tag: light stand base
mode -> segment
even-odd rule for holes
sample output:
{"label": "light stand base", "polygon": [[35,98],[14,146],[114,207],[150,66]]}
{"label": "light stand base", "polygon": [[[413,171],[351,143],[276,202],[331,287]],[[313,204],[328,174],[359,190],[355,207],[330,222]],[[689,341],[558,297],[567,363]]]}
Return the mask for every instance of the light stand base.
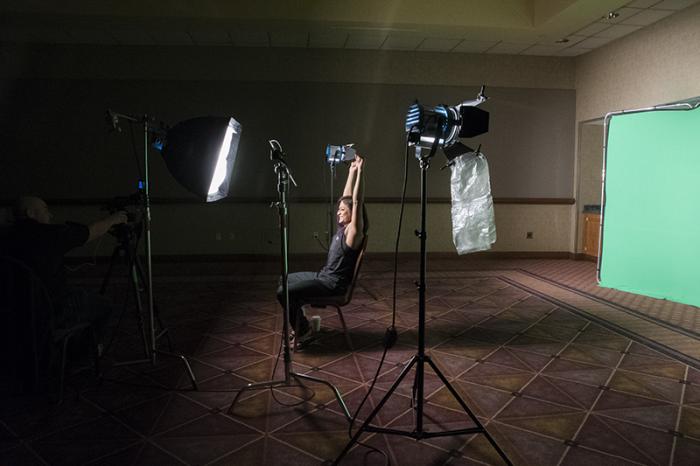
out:
{"label": "light stand base", "polygon": [[[359,440],[363,432],[369,432],[410,437],[416,440],[420,440],[438,437],[452,436],[470,434],[483,434],[494,449],[507,465],[513,465],[505,454],[447,379],[442,372],[432,360],[430,356],[415,354],[406,365],[392,386],[367,418],[332,464],[337,465]],[[427,363],[476,426],[462,429],[439,431],[427,431],[423,429],[422,409],[423,405],[419,402],[419,416],[417,420],[417,427],[411,431],[373,426],[371,423],[385,404],[391,397],[415,364],[416,366],[416,378],[422,378],[423,366]],[[422,384],[422,380],[417,380],[415,385]]]}
{"label": "light stand base", "polygon": [[[272,204],[278,208],[280,232],[282,293],[284,297],[282,338],[284,367],[284,379],[261,382],[249,384],[238,391],[227,412],[232,415],[235,406],[242,393],[248,390],[255,390],[271,388],[302,386],[306,388],[300,380],[306,380],[324,384],[332,390],[346,418],[350,421],[351,417],[339,391],[334,385],[321,379],[303,374],[292,372],[292,352],[290,346],[289,309],[288,276],[288,220],[287,197],[289,186],[289,180],[293,180],[286,164],[282,158],[284,154],[280,151],[275,150],[273,144],[273,150],[270,157],[275,163],[275,172],[278,178],[277,183],[279,201]],[[293,378],[297,380],[298,386],[292,383]],[[278,141],[273,141],[278,145]]]}
{"label": "light stand base", "polygon": [[[240,397],[245,391],[254,390],[271,389],[285,387],[290,388],[298,386],[307,389],[301,380],[307,380],[325,385],[332,390],[337,401],[342,410],[345,417],[348,421],[352,418],[339,390],[334,385],[327,381],[314,377],[289,371],[285,379],[253,383],[247,385],[238,391],[227,412],[229,415],[233,415],[235,407]],[[292,378],[297,379],[298,385],[292,383]]]}
{"label": "light stand base", "polygon": [[[134,297],[136,307],[135,311],[140,335],[144,348],[144,358],[134,360],[118,361],[112,363],[110,367],[118,367],[150,363],[155,366],[158,355],[173,357],[180,359],[184,365],[194,391],[198,389],[195,376],[190,364],[185,356],[151,347],[144,324],[143,315],[143,306],[141,300],[141,292],[146,286],[143,269],[136,253],[136,244],[119,245],[114,249],[108,270],[101,286],[100,292],[103,296],[107,288],[116,262],[122,251],[127,260],[127,267],[129,271],[129,279],[131,291]],[[155,344],[163,337],[167,337],[168,347],[172,350],[168,332],[168,328],[164,326],[154,306],[155,320],[160,328],[157,334],[153,333],[155,340]],[[119,317],[118,327],[121,321],[128,302],[125,300],[124,307]],[[107,350],[111,347],[114,336],[108,345]]]}
{"label": "light stand base", "polygon": [[117,362],[112,364],[112,367],[128,366],[132,365],[145,364],[149,363],[155,366],[156,355],[160,355],[179,359],[183,364],[185,368],[193,390],[197,391],[198,387],[194,373],[188,360],[184,355],[169,352],[161,350],[155,350],[151,358],[147,358],[135,360],[123,361]]}

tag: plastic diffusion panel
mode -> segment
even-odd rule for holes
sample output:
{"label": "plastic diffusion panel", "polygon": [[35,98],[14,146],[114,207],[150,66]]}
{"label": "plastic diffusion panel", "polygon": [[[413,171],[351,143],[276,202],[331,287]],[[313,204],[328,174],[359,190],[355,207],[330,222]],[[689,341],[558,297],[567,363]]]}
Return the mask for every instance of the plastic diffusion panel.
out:
{"label": "plastic diffusion panel", "polygon": [[605,173],[603,189],[602,247],[599,265],[600,286],[700,306],[700,109],[695,105],[683,104],[652,109],[612,114],[606,118],[607,138],[605,157]]}

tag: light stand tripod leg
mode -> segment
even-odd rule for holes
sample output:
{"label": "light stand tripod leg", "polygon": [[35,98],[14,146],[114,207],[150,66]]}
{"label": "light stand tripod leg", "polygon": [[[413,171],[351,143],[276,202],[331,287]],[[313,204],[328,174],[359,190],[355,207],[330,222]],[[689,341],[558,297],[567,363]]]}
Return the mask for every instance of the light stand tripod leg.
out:
{"label": "light stand tripod leg", "polygon": [[[284,379],[279,379],[281,380],[276,380],[253,383],[247,385],[239,390],[233,400],[227,411],[227,414],[234,415],[234,410],[237,403],[241,395],[245,392],[251,390],[273,389],[280,387],[291,387],[293,386],[288,380]],[[300,386],[308,390],[310,390],[301,383]]]}
{"label": "light stand tripod leg", "polygon": [[[463,432],[466,433],[479,433],[483,434],[494,449],[508,466],[512,465],[509,459],[491,436],[483,425],[474,414],[437,366],[430,357],[426,357],[427,362],[442,382],[462,408],[475,424],[476,428],[468,429],[464,429],[470,432]],[[462,432],[458,431],[450,431],[441,433],[444,435],[453,435],[449,432]],[[429,437],[439,436],[438,435],[430,434]]]}
{"label": "light stand tripod leg", "polygon": [[[157,334],[155,334],[155,341],[159,340],[161,337],[165,336],[168,344],[168,348],[171,353],[173,352],[171,339],[167,327],[165,327],[161,318],[157,304],[154,300],[153,307],[153,313],[155,318],[155,322],[154,322],[159,330]],[[146,287],[146,281],[144,272],[143,267],[136,256],[135,262],[137,271],[144,288]],[[178,354],[174,356],[180,357]],[[186,364],[189,366],[189,363]]]}
{"label": "light stand tripod leg", "polygon": [[[390,433],[385,431],[392,429],[374,428],[371,423],[388,400],[394,393],[402,381],[416,362],[416,357],[414,356],[404,368],[395,382],[366,419],[347,444],[343,450],[334,461],[332,465],[338,465],[340,462],[350,450],[358,441],[363,432],[377,432]],[[405,432],[401,431],[399,432],[403,434]]]}
{"label": "light stand tripod leg", "polygon": [[343,399],[341,394],[338,389],[334,385],[327,381],[315,377],[297,373],[292,373],[291,375],[296,378],[300,378],[304,379],[318,383],[324,384],[333,391],[335,397],[347,420],[350,421],[352,417]]}
{"label": "light stand tripod leg", "polygon": [[150,362],[150,352],[146,330],[143,318],[143,307],[141,299],[141,288],[135,260],[135,256],[130,254],[128,257],[129,267],[130,282],[135,301],[136,309],[135,316],[136,314],[137,324],[142,338],[142,342],[144,346],[144,358],[142,359],[117,362],[113,364],[115,367]]}
{"label": "light stand tripod leg", "polygon": [[100,288],[99,294],[103,296],[106,291],[107,287],[112,275],[114,266],[119,256],[121,251],[125,249],[123,246],[117,245],[113,250],[108,268]]}

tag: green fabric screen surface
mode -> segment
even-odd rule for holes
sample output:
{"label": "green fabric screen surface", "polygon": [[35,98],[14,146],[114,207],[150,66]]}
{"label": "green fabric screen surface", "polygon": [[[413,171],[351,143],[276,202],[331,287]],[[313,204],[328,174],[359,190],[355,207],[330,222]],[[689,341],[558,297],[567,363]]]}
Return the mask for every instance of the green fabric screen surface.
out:
{"label": "green fabric screen surface", "polygon": [[609,122],[605,182],[605,200],[603,221],[602,254],[600,265],[600,286],[698,306],[700,302],[700,109],[688,110],[659,110],[613,116]]}

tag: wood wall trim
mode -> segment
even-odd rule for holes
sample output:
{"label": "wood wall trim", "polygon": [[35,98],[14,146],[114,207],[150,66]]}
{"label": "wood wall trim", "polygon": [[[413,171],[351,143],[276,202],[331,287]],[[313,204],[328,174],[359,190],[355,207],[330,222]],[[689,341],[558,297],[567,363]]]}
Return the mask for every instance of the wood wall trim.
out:
{"label": "wood wall trim", "polygon": [[[438,252],[428,253],[428,260],[443,260],[448,259],[469,261],[470,260],[484,260],[541,259],[582,259],[581,255],[563,251],[483,251],[466,255],[460,256],[455,252]],[[191,255],[154,255],[152,260],[156,263],[196,263],[261,262],[279,264],[279,254],[193,254]],[[290,260],[295,262],[314,261],[321,263],[326,259],[326,253],[305,253],[301,254],[290,254]],[[367,252],[367,259],[379,261],[393,261],[394,256],[393,252]],[[399,260],[417,260],[419,256],[417,252],[399,252]],[[66,257],[66,262],[71,264],[82,263],[88,260],[92,262],[95,258],[76,257]],[[98,263],[106,263],[110,261],[110,256],[100,256],[96,259]]]}
{"label": "wood wall trim", "polygon": [[[571,198],[504,198],[494,197],[494,204],[538,205],[575,205],[575,199]],[[111,199],[105,198],[75,199],[47,198],[46,201],[49,206],[100,206],[108,204]],[[237,198],[229,198],[218,201],[217,204],[267,204],[277,201],[276,197],[252,198],[241,197]],[[192,198],[164,198],[152,197],[151,201],[152,205],[180,205],[203,204],[205,202]],[[288,202],[300,204],[324,204],[328,202],[327,198],[314,197],[310,198],[296,198],[290,197]],[[392,197],[367,197],[366,204],[400,204],[400,198]],[[444,197],[428,199],[429,204],[450,204],[452,199]],[[14,200],[4,199],[0,201],[0,206],[8,207],[14,205]],[[405,199],[407,204],[420,204],[420,198],[413,197]]]}

